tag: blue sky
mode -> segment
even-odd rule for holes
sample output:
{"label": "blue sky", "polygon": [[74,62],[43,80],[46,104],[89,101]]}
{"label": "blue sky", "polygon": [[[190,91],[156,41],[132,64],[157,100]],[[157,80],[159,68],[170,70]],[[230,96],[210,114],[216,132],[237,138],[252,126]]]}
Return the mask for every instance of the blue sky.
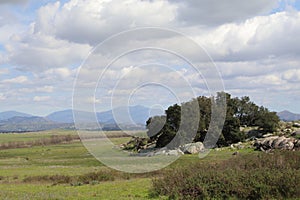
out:
{"label": "blue sky", "polygon": [[[103,70],[108,55],[114,55],[110,50],[118,46],[117,40],[100,53],[99,58],[87,71],[85,66],[80,67],[91,51],[102,41],[122,31],[151,26],[171,29],[182,33],[199,44],[209,53],[222,77],[225,91],[237,96],[247,95],[259,105],[263,105],[275,111],[288,110],[299,113],[300,87],[300,24],[300,2],[291,0],[256,0],[247,3],[238,0],[210,1],[206,0],[181,2],[177,1],[152,1],[130,0],[119,2],[114,1],[70,0],[60,1],[50,0],[34,1],[20,0],[10,1],[4,0],[0,4],[0,111],[15,110],[37,115],[45,115],[55,111],[72,108],[73,88],[77,73],[82,73],[83,80],[79,80],[87,90],[98,90],[87,86],[90,80],[97,80],[99,70]],[[138,80],[147,80],[158,83],[176,91],[185,101],[194,97],[186,91],[192,89],[199,95],[210,94],[205,87],[205,80],[187,64],[171,57],[156,53],[150,54],[141,50],[137,55],[133,54],[119,60],[116,66],[109,68],[105,77],[106,90],[97,89],[104,93],[81,97],[80,101],[92,103],[100,111],[110,109],[114,98],[118,99],[116,106],[122,105],[130,93],[138,87]],[[165,108],[174,103],[174,97],[163,89],[149,87],[150,94],[140,89],[132,102],[150,107],[158,104]],[[196,65],[205,66],[205,61],[185,44],[177,44],[178,40],[161,35],[150,36],[146,39],[138,35],[136,40],[128,41],[128,48],[137,42],[142,42],[146,46],[158,44],[175,45],[183,49],[197,61]],[[147,63],[160,62],[169,65],[173,72],[155,66],[142,69],[136,66]],[[186,80],[191,84],[189,89],[185,84]],[[115,87],[118,82],[122,82],[121,86]]]}

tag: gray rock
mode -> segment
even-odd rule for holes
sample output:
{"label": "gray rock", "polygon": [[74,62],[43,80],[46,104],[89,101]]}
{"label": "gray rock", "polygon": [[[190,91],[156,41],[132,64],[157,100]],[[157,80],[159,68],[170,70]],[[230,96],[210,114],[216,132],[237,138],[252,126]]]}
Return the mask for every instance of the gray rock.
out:
{"label": "gray rock", "polygon": [[183,155],[183,153],[180,149],[176,149],[174,150],[170,150],[166,152],[166,155],[171,156],[176,156]]}
{"label": "gray rock", "polygon": [[269,137],[262,139],[257,140],[254,145],[256,148],[261,150],[267,152],[273,149],[277,149],[290,150],[294,149],[295,143],[295,139],[291,138],[287,138],[284,136],[279,137],[277,136],[271,136],[273,137]]}
{"label": "gray rock", "polygon": [[295,136],[300,135],[300,130],[298,130],[294,132],[290,135],[292,136]]}
{"label": "gray rock", "polygon": [[294,144],[294,148],[300,148],[300,140],[295,140]]}
{"label": "gray rock", "polygon": [[283,146],[286,141],[286,138],[284,136],[280,136],[282,137],[279,137],[273,140],[271,146],[271,148],[275,149],[279,149]]}
{"label": "gray rock", "polygon": [[192,143],[186,144],[181,147],[181,150],[184,152],[182,153],[189,154],[196,154],[201,152],[205,150],[204,146],[202,142],[198,142],[196,143]]}
{"label": "gray rock", "polygon": [[294,122],[293,127],[295,127],[299,128],[300,127],[300,123],[295,123]]}
{"label": "gray rock", "polygon": [[267,134],[265,134],[261,137],[265,138],[273,136],[273,134],[269,133]]}

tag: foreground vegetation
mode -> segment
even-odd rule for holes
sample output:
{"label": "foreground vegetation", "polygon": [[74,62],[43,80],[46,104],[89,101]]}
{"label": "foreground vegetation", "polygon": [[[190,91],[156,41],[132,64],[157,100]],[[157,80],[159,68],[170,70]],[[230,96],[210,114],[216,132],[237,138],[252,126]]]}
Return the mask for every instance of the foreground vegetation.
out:
{"label": "foreground vegetation", "polygon": [[300,152],[276,152],[273,154],[253,154],[245,156],[238,156],[225,161],[214,163],[196,163],[187,167],[180,167],[176,169],[164,171],[162,178],[157,178],[154,183],[153,195],[167,195],[172,199],[226,199],[230,198],[235,199],[295,199],[300,197]]}
{"label": "foreground vegetation", "polygon": [[[0,150],[0,199],[158,199],[208,198],[213,197],[217,199],[231,197],[241,198],[248,197],[276,199],[285,198],[300,198],[299,189],[299,166],[300,152],[277,153],[273,155],[255,151],[250,148],[241,149],[236,157],[232,155],[235,150],[224,148],[220,151],[214,150],[204,159],[199,159],[198,155],[184,155],[167,168],[155,172],[143,174],[129,174],[107,168],[93,157],[77,139],[72,141],[55,144],[45,144],[28,147],[4,149]],[[68,135],[75,136],[76,132],[68,131],[44,132],[20,134],[0,134],[0,143],[9,143],[15,141],[21,142],[23,137],[25,141],[38,141],[51,138],[51,135],[57,135],[63,138]],[[116,145],[128,141],[129,137],[111,138]],[[108,132],[116,137],[118,132]],[[278,189],[279,185],[282,189]]]}

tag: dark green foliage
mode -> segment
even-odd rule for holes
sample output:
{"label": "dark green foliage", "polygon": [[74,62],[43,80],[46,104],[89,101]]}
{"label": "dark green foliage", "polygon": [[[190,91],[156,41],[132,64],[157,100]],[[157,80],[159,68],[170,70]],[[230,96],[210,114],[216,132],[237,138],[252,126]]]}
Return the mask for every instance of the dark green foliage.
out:
{"label": "dark green foliage", "polygon": [[265,132],[274,132],[278,128],[279,118],[276,114],[275,112],[268,112],[270,111],[266,108],[262,107],[259,108],[258,116],[259,116],[256,122],[256,126],[257,125]]}
{"label": "dark green foliage", "polygon": [[149,131],[147,133],[148,137],[152,140],[156,140],[158,137],[158,133],[159,135],[160,131],[164,126],[166,122],[166,116],[155,116],[150,118],[149,118],[146,123],[146,127],[147,126]]}
{"label": "dark green foliage", "polygon": [[158,195],[166,195],[173,199],[256,199],[282,199],[293,198],[295,199],[300,197],[300,157],[299,152],[277,152],[273,155],[267,154],[255,154],[244,156],[238,156],[226,161],[208,164],[200,162],[187,167],[179,168],[169,171],[165,171],[161,178],[158,178],[153,181],[153,189],[152,193]]}
{"label": "dark green foliage", "polygon": [[[205,142],[205,145],[212,146],[217,142],[217,146],[226,146],[244,140],[246,136],[240,130],[240,126],[258,126],[264,132],[274,132],[278,126],[279,120],[275,112],[269,112],[269,110],[263,107],[258,107],[255,103],[251,102],[249,97],[233,98],[232,99],[229,93],[219,92],[215,98],[212,98],[201,96],[188,102],[182,103],[179,107],[178,103],[169,107],[165,112],[166,116],[156,116],[148,119],[147,123],[148,135],[152,140],[157,140],[157,147],[175,147],[188,142],[197,141]],[[213,115],[212,110],[218,113]],[[225,119],[224,126],[219,122],[223,122]],[[173,140],[176,135],[176,141]]]}

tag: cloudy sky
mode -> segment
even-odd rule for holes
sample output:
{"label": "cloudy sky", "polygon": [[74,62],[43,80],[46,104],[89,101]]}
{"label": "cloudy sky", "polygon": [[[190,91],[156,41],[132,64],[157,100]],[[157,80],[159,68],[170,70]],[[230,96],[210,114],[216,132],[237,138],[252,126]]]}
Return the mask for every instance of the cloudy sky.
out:
{"label": "cloudy sky", "polygon": [[[54,111],[72,108],[73,91],[77,102],[84,102],[94,104],[97,111],[108,110],[111,105],[118,106],[126,104],[165,107],[175,102],[188,100],[197,95],[207,95],[215,81],[221,81],[225,90],[235,96],[248,96],[259,105],[263,105],[275,111],[289,110],[300,113],[300,35],[300,0],[253,0],[248,2],[239,0],[201,0],[197,1],[129,0],[120,1],[102,0],[66,0],[62,1],[46,0],[1,0],[0,5],[0,111],[13,110],[21,111],[37,115],[45,115]],[[156,29],[141,29],[146,27],[156,27]],[[202,48],[197,50],[195,44]]]}

